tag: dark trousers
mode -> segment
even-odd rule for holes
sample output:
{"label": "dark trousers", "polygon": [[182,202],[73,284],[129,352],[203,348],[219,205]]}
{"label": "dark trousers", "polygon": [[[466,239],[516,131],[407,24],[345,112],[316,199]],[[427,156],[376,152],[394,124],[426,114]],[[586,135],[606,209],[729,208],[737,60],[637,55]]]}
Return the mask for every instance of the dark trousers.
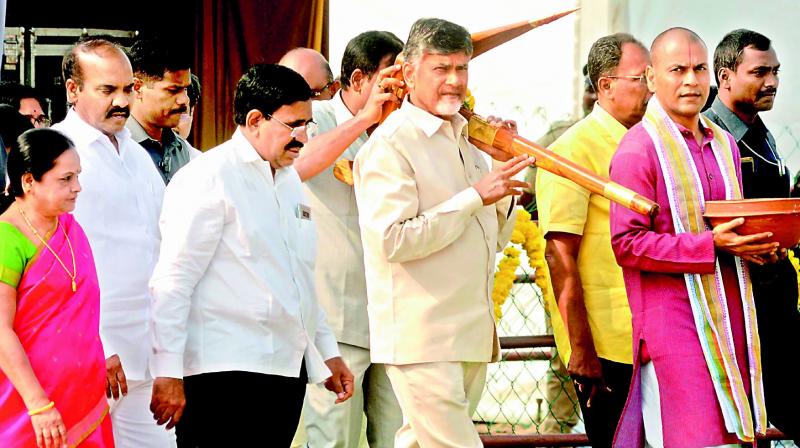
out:
{"label": "dark trousers", "polygon": [[593,448],[611,448],[615,432],[625,404],[630,386],[633,369],[631,364],[623,364],[600,358],[604,383],[612,392],[602,390],[597,392],[591,401],[591,407],[586,407],[591,393],[589,386],[582,389],[576,384],[576,390],[582,413],[587,435]]}
{"label": "dark trousers", "polygon": [[770,422],[790,438],[800,441],[800,386],[797,381],[800,370],[800,314],[798,310],[798,293],[796,272],[787,258],[775,264],[762,266],[750,265],[761,347],[762,369],[767,416]]}
{"label": "dark trousers", "polygon": [[218,372],[189,376],[184,379],[186,405],[184,413],[176,428],[178,448],[274,447],[279,448],[289,447],[298,425],[306,388],[307,379],[304,368],[299,378],[294,378],[239,371]]}

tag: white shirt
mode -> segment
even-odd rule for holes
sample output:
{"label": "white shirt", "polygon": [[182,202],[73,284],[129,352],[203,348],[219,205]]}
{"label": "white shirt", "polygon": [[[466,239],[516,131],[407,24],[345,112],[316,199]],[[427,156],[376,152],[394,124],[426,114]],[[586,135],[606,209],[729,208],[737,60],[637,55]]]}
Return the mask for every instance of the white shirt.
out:
{"label": "white shirt", "polygon": [[145,380],[147,375],[149,348],[146,342],[149,332],[151,298],[148,289],[148,282],[158,257],[159,240],[158,221],[165,185],[146,150],[130,138],[130,131],[124,128],[115,135],[119,146],[118,152],[107,136],[84,121],[72,108],[64,120],[52,127],[73,140],[81,162],[82,172],[80,176],[82,190],[78,197],[74,215],[85,231],[91,245],[98,274],[101,297],[100,334],[106,357],[118,354],[128,380]]}
{"label": "white shirt", "polygon": [[[325,310],[328,321],[339,342],[364,348],[369,348],[369,334],[367,310],[367,298],[364,261],[354,188],[334,178],[332,166],[303,183],[312,208],[318,231],[317,260],[315,271],[315,279],[319,301]],[[353,118],[353,114],[346,107],[339,92],[330,101],[312,101],[314,121],[318,123],[319,132],[326,132]],[[368,140],[367,133],[363,132],[343,153],[338,159],[354,160],[360,147]]]}
{"label": "white shirt", "polygon": [[153,321],[153,359],[151,365],[154,376],[179,378],[204,373],[236,370],[298,378],[304,358],[310,382],[321,382],[331,374],[323,361],[339,355],[337,344],[314,294],[313,272],[316,243],[316,232],[297,172],[291,167],[279,169],[273,178],[269,163],[263,160],[238,129],[231,140],[205,153],[181,169],[171,181],[167,189],[160,223],[163,239],[160,258],[150,283],[154,298]]}

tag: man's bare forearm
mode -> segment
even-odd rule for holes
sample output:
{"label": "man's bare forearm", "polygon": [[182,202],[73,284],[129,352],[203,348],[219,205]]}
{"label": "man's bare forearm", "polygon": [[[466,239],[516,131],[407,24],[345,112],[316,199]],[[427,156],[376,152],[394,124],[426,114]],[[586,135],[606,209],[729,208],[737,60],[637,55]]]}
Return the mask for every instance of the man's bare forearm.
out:
{"label": "man's bare forearm", "polygon": [[546,252],[546,258],[550,272],[551,281],[559,312],[565,325],[573,351],[587,351],[594,354],[595,349],[584,300],[577,260],[581,236],[564,233],[551,233],[547,235]]}

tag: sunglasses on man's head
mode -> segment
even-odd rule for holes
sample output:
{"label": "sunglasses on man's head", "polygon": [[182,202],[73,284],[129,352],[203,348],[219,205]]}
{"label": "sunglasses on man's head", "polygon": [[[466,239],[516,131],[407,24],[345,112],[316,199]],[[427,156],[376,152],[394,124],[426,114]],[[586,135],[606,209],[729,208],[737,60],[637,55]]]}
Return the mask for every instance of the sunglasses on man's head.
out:
{"label": "sunglasses on man's head", "polygon": [[34,126],[39,125],[37,126],[45,127],[50,126],[51,122],[50,118],[43,114],[38,116],[28,115],[23,115],[29,119]]}
{"label": "sunglasses on man's head", "polygon": [[314,98],[318,98],[323,95],[327,92],[329,92],[330,88],[333,86],[336,81],[335,78],[334,80],[330,80],[326,85],[318,89],[312,89],[312,97]]}

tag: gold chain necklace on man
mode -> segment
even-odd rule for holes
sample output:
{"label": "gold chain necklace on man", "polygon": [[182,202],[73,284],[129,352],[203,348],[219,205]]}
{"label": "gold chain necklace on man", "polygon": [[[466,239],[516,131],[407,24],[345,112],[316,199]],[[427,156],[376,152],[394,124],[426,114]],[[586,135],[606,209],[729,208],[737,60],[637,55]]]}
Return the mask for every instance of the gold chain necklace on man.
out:
{"label": "gold chain necklace on man", "polygon": [[53,255],[70,278],[71,280],[71,286],[72,292],[76,292],[77,288],[76,279],[77,270],[73,248],[64,228],[60,224],[57,219],[56,227],[60,227],[67,242],[70,252],[73,267],[72,272],[69,271],[64,263],[56,252],[40,235],[19,205],[17,203],[17,208],[28,226],[33,233]]}

